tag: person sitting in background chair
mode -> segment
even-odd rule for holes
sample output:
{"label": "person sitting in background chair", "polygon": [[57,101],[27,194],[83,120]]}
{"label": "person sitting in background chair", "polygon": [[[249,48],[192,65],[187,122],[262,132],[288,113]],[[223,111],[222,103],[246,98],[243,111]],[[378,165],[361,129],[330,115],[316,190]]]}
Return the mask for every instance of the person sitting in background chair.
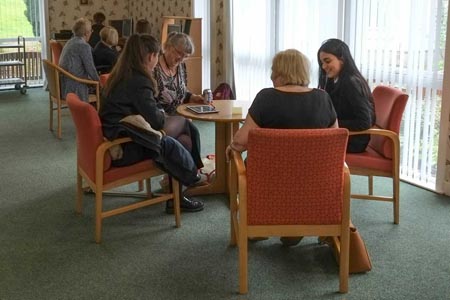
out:
{"label": "person sitting in background chair", "polygon": [[[318,89],[313,89],[308,87],[310,81],[309,72],[310,65],[306,56],[299,51],[294,49],[290,49],[277,53],[273,59],[272,64],[272,71],[271,78],[274,88],[266,88],[261,90],[256,96],[249,110],[244,125],[235,133],[232,143],[226,148],[227,159],[229,160],[231,149],[240,152],[246,151],[247,147],[248,137],[250,130],[257,128],[296,129],[308,129],[338,127],[337,116],[330,97],[325,91]],[[302,237],[282,237],[281,240],[284,245],[291,246],[298,244]]]}
{"label": "person sitting in background chair", "polygon": [[98,12],[93,15],[93,19],[94,23],[92,26],[92,34],[89,40],[88,41],[92,48],[94,48],[100,40],[100,31],[105,27],[104,22],[106,18],[104,14],[102,12]]}
{"label": "person sitting in background chair", "polygon": [[140,34],[150,34],[151,28],[149,21],[148,21],[145,19],[139,19],[136,23],[135,29],[135,33]]}
{"label": "person sitting in background chair", "polygon": [[100,36],[101,40],[97,44],[94,49],[93,52],[94,63],[99,74],[109,73],[116,62],[118,56],[118,52],[115,48],[118,42],[118,34],[117,30],[113,27],[109,26],[105,26],[100,32]]}
{"label": "person sitting in background chair", "polygon": [[[64,69],[77,77],[91,80],[98,81],[99,77],[93,61],[92,49],[87,42],[91,35],[92,30],[90,21],[83,18],[79,18],[72,27],[73,35],[74,35],[64,46],[60,56],[59,65]],[[65,99],[67,94],[71,92],[77,94],[81,100],[88,102],[89,89],[87,85],[83,83],[77,82],[67,77],[63,76],[61,79],[61,90],[62,98]]]}

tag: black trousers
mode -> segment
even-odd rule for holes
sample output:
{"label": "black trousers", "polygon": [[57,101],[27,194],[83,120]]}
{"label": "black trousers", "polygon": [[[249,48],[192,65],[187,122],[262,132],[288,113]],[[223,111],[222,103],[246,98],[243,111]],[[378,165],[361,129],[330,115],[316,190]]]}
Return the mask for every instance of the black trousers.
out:
{"label": "black trousers", "polygon": [[123,152],[123,156],[121,159],[112,161],[113,166],[118,167],[130,165],[146,159],[153,159],[157,165],[171,176],[172,176],[181,182],[184,186],[189,186],[197,182],[197,167],[193,160],[191,155],[180,142],[173,138],[165,135],[161,140],[161,149],[160,154],[154,151],[149,149],[144,146],[134,142],[127,143],[122,145]]}

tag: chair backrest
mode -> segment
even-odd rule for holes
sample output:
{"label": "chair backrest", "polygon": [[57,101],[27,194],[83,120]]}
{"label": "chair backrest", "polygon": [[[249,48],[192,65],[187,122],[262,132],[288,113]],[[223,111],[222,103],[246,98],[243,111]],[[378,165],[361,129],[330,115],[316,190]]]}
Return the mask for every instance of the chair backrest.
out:
{"label": "chair backrest", "polygon": [[[376,125],[380,128],[389,130],[399,134],[401,121],[408,99],[408,95],[399,89],[387,86],[379,85],[373,91],[373,95],[375,107],[376,119]],[[369,146],[381,154],[388,158],[392,158],[393,154],[392,142],[387,138],[380,136],[372,136]]]}
{"label": "chair backrest", "polygon": [[250,131],[248,142],[248,151],[246,167],[247,171],[247,224],[252,225],[283,225],[306,224],[340,224],[342,213],[344,178],[343,174],[348,131],[343,128],[329,128],[327,129],[255,129]]}
{"label": "chair backrest", "polygon": [[47,80],[47,87],[49,92],[51,96],[56,98],[60,98],[61,93],[60,90],[60,80],[59,73],[57,69],[55,64],[46,59],[43,59],[43,65]]}
{"label": "chair backrest", "polygon": [[104,73],[106,74],[101,74],[99,77],[100,86],[103,88],[104,88],[108,79],[110,74],[108,73]]}
{"label": "chair backrest", "polygon": [[[97,112],[91,104],[84,102],[74,93],[69,93],[67,96],[66,101],[71,113],[76,128],[77,144],[77,154],[78,166],[81,167],[90,179],[95,182],[96,150],[104,141],[101,122]],[[111,163],[111,157],[108,155],[104,163],[104,170],[108,169]]]}
{"label": "chair backrest", "polygon": [[55,40],[50,40],[49,43],[51,52],[52,62],[58,65],[59,65],[59,60],[62,50],[63,46],[58,42]]}

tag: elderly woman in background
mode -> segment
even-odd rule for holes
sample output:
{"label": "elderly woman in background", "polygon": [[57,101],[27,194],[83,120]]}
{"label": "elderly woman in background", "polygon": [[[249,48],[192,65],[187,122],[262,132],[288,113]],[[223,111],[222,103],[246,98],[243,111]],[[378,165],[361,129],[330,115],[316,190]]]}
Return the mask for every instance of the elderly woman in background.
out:
{"label": "elderly woman in background", "polygon": [[[94,80],[98,81],[99,79],[93,60],[92,49],[88,43],[92,30],[90,21],[81,17],[75,23],[72,28],[73,36],[65,45],[61,54],[59,64],[63,69],[80,78]],[[65,98],[67,94],[71,92],[76,94],[84,101],[88,101],[89,88],[86,84],[80,83],[64,76],[62,76],[61,83],[62,97]]]}
{"label": "elderly woman in background", "polygon": [[202,96],[191,93],[187,87],[187,78],[186,67],[183,60],[194,52],[194,45],[192,39],[186,34],[179,32],[171,32],[168,36],[164,46],[163,52],[154,70],[154,76],[157,82],[159,93],[157,97],[157,101],[164,109],[168,117],[164,129],[166,134],[177,139],[191,154],[198,168],[203,168],[200,153],[200,136],[198,130],[191,121],[181,116],[177,115],[176,110],[179,105],[186,102],[205,103]]}
{"label": "elderly woman in background", "polygon": [[110,26],[105,26],[100,32],[100,36],[101,40],[97,44],[94,49],[93,52],[94,63],[98,71],[102,73],[109,73],[116,62],[118,56],[118,52],[115,47],[117,46],[118,42],[118,32],[114,27]]}
{"label": "elderly woman in background", "polygon": [[204,103],[204,99],[201,95],[197,95],[190,92],[187,87],[187,77],[186,66],[184,62],[185,59],[194,53],[194,45],[190,36],[180,32],[170,32],[164,45],[163,53],[154,71],[160,93],[158,97],[158,100],[168,114],[174,114],[178,106],[183,103],[189,102]]}

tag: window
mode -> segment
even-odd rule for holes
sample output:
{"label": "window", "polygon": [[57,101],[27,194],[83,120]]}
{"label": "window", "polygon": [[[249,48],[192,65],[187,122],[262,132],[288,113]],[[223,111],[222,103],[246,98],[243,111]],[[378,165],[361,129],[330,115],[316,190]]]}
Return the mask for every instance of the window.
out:
{"label": "window", "polygon": [[[319,0],[315,1],[299,0],[234,0],[233,5],[233,48],[236,89],[236,93],[239,98],[252,100],[260,89],[271,86],[270,75],[270,60],[277,51],[289,48],[297,48],[310,58],[311,64],[311,87],[317,86],[318,65],[316,56],[317,50],[325,39],[335,37],[342,39],[350,46],[356,62],[372,88],[379,84],[388,84],[405,90],[410,96],[404,116],[403,127],[400,138],[402,146],[401,159],[401,178],[435,190],[437,157],[441,103],[444,53],[448,0],[400,0],[396,1],[382,0]],[[448,122],[448,117],[442,122]]]}
{"label": "window", "polygon": [[[42,85],[43,81],[41,63],[41,55],[42,49],[41,38],[44,32],[43,19],[41,11],[41,7],[43,7],[44,0],[2,0],[0,7],[0,43],[17,42],[17,36],[21,36],[25,37],[26,41],[27,75],[28,85]],[[7,59],[14,59],[12,52],[15,49],[0,50],[0,61]],[[11,76],[11,73],[7,74],[0,74],[0,78]],[[17,70],[11,69],[6,72],[19,72]]]}

